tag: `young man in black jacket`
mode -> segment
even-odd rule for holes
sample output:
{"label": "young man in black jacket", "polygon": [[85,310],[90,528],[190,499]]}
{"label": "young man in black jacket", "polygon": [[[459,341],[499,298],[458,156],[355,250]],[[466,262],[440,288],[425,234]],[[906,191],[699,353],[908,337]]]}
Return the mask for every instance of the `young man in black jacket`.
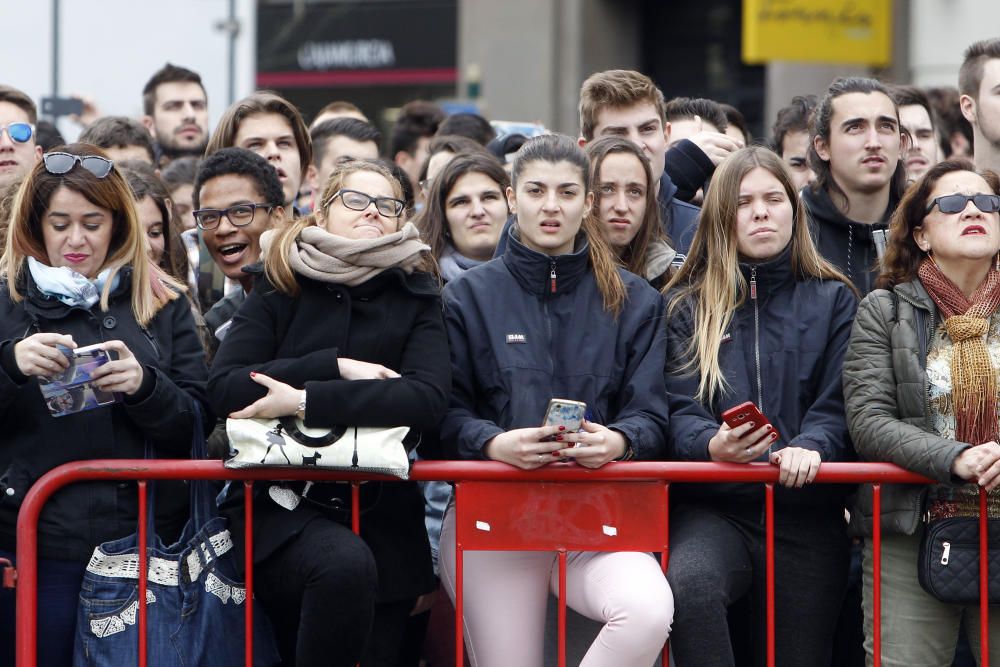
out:
{"label": "young man in black jacket", "polygon": [[901,149],[905,147],[897,106],[887,88],[877,80],[864,78],[838,78],[831,84],[813,115],[810,130],[809,158],[817,181],[802,193],[816,244],[821,254],[849,277],[863,296],[871,291],[879,271],[878,263],[884,249],[889,220],[905,188],[905,166],[900,161]]}

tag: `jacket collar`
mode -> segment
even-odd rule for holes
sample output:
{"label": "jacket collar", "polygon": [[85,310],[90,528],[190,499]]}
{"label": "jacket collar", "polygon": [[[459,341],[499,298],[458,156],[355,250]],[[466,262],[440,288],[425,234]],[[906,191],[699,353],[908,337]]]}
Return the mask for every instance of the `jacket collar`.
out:
{"label": "jacket collar", "polygon": [[[582,231],[577,237],[575,249],[572,253],[556,256],[549,256],[529,248],[520,241],[518,228],[514,225],[509,230],[508,242],[503,258],[504,263],[524,290],[532,294],[551,297],[572,291],[589,269],[589,245]],[[553,271],[556,277],[553,282]]]}
{"label": "jacket collar", "polygon": [[934,312],[936,307],[932,299],[926,290],[919,278],[914,278],[914,280],[896,285],[893,289],[899,296],[905,299],[914,305],[923,309],[929,312]]}
{"label": "jacket collar", "polygon": [[768,260],[755,262],[751,261],[740,261],[739,268],[745,280],[749,283],[752,274],[756,280],[758,298],[765,296],[783,286],[794,282],[794,276],[791,263],[791,240],[783,251],[773,258]]}
{"label": "jacket collar", "polygon": [[892,213],[898,204],[899,198],[894,196],[891,190],[887,207],[880,222],[868,224],[855,221],[844,215],[834,203],[826,189],[808,186],[802,189],[801,195],[809,212],[810,216],[825,223],[845,228],[853,226],[861,227],[865,230],[876,229],[886,229]]}

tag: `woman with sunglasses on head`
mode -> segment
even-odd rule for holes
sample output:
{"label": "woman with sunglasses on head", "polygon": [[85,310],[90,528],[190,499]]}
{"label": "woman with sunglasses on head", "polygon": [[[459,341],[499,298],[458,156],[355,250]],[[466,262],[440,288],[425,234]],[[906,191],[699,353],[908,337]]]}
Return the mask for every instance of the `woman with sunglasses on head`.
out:
{"label": "woman with sunglasses on head", "polygon": [[[157,457],[189,457],[196,402],[207,415],[204,387],[206,371],[190,308],[179,284],[148,260],[144,234],[128,184],[97,146],[74,144],[44,155],[22,183],[15,200],[0,270],[0,429],[5,434],[0,442],[0,556],[14,561],[17,510],[33,482],[56,466],[71,461],[108,458],[143,458],[149,446]],[[39,608],[44,610],[39,664],[64,666],[72,663],[73,638],[81,580],[94,546],[135,532],[137,500],[135,485],[96,482],[73,485],[57,492],[44,508],[39,525],[40,565]],[[73,349],[98,344],[114,359],[92,371],[93,389],[117,395],[116,403],[55,417],[39,388],[68,368]],[[160,536],[175,539],[187,518],[187,493],[180,482],[162,483],[156,507]],[[11,589],[0,594],[0,662],[13,665],[14,596]]]}
{"label": "woman with sunglasses on head", "polygon": [[[667,388],[670,393],[671,458],[684,461],[713,461],[741,464],[769,462],[778,467],[780,488],[775,493],[775,635],[777,664],[811,667],[830,663],[835,628],[847,581],[849,548],[844,517],[845,489],[834,486],[810,486],[823,462],[846,460],[851,455],[841,389],[841,369],[857,299],[849,280],[819,256],[813,244],[802,204],[782,160],[765,147],[748,147],[735,152],[717,167],[687,259],[667,287]],[[678,486],[672,491],[668,580],[678,601],[672,647],[677,666],[765,664],[766,617],[764,490],[761,484],[716,483]],[[731,620],[738,628],[750,623],[750,647],[730,636]],[[749,418],[724,418],[729,410],[747,416],[746,401],[754,405]],[[731,607],[748,609],[747,619],[729,611]]]}
{"label": "woman with sunglasses on head", "polygon": [[669,276],[671,264],[678,256],[667,240],[660,221],[660,210],[648,160],[638,145],[620,137],[606,137],[587,144],[586,151],[591,163],[591,177],[595,185],[597,213],[606,239],[625,267],[631,272],[644,278],[657,289],[662,288]]}
{"label": "woman with sunglasses on head", "polygon": [[[595,469],[615,460],[662,458],[667,427],[666,393],[663,383],[662,298],[645,281],[619,268],[597,225],[587,157],[571,137],[547,134],[527,141],[515,155],[507,198],[516,217],[503,256],[466,272],[445,287],[444,298],[454,380],[451,404],[441,430],[442,441],[463,459],[500,461],[531,471],[560,460]],[[669,632],[673,601],[659,565],[651,554],[635,552],[575,552],[568,554],[567,599],[570,608],[605,624],[581,664],[587,666],[653,665]],[[555,552],[465,552],[464,559],[465,638],[472,667],[542,667],[546,600],[559,581]],[[555,398],[586,402],[588,415],[579,432],[561,431],[559,426],[542,426],[550,399]],[[449,510],[441,534],[442,579],[453,600],[456,588],[455,515]]]}
{"label": "woman with sunglasses on head", "polygon": [[[450,387],[450,367],[436,279],[428,271],[431,261],[414,225],[399,223],[404,210],[399,183],[377,162],[350,159],[338,165],[328,181],[318,209],[312,215],[262,235],[263,270],[217,353],[209,384],[214,407],[233,418],[299,416],[309,428],[409,426],[412,432],[404,444],[415,446],[421,429],[434,429],[444,412]],[[286,665],[396,665],[404,625],[417,597],[435,589],[419,488],[412,482],[368,483],[361,488],[361,537],[350,531],[350,487],[342,484],[264,484],[255,501],[255,590],[276,628],[280,648]]]}
{"label": "woman with sunglasses on head", "polygon": [[[989,491],[989,519],[998,519],[996,489],[1000,482],[1000,451],[998,427],[1000,336],[1000,179],[992,172],[977,173],[971,162],[953,159],[935,165],[906,192],[893,217],[879,287],[860,304],[844,367],[844,387],[849,427],[857,451],[865,461],[887,461],[939,482],[932,486],[883,484],[881,488],[882,665],[951,665],[963,620],[977,661],[980,641],[979,605],[949,604],[927,593],[918,582],[918,557],[926,520],[979,516],[979,488]],[[863,562],[863,606],[865,617],[865,651],[873,659],[873,556],[871,540],[866,541]],[[852,529],[865,536],[872,536],[873,504],[871,485],[864,485],[852,516]],[[990,610],[989,662],[1000,664],[1000,616]]]}

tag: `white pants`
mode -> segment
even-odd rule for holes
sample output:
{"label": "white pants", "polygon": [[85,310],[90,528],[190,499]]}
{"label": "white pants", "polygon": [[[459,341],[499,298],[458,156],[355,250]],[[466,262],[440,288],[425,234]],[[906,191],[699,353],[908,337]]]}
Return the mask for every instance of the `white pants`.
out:
{"label": "white pants", "polygon": [[[672,594],[658,563],[651,554],[636,552],[568,552],[567,556],[566,597],[569,608],[605,625],[581,662],[581,667],[640,667],[652,665],[660,653],[669,633],[674,608]],[[514,551],[465,551],[464,556],[464,637],[472,667],[542,667],[548,593],[558,591],[558,558],[556,552]],[[442,526],[439,563],[442,581],[452,601],[456,599],[456,559],[454,510],[449,508]]]}

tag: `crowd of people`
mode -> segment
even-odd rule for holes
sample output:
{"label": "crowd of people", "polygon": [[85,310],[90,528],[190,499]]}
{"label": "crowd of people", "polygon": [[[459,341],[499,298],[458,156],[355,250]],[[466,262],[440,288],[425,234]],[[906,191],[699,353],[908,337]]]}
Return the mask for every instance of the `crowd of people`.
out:
{"label": "crowd of people", "polygon": [[[76,143],[66,143],[22,91],[0,84],[0,517],[0,557],[16,562],[17,510],[34,481],[61,463],[100,458],[187,458],[195,425],[203,423],[211,457],[227,457],[226,418],[298,418],[308,428],[407,426],[411,458],[489,460],[532,471],[556,462],[593,468],[627,460],[754,462],[776,466],[775,604],[777,665],[871,665],[873,650],[872,488],[812,484],[823,462],[887,460],[937,483],[882,486],[882,665],[967,665],[980,648],[978,606],[943,602],[921,587],[916,570],[925,517],[979,516],[978,488],[986,488],[993,520],[1000,477],[1000,39],[969,46],[955,88],[925,90],[856,77],[835,79],[821,97],[797,96],[777,114],[770,137],[753,138],[737,109],[710,99],[666,98],[649,77],[632,70],[597,71],[581,83],[579,134],[498,135],[487,119],[417,100],[403,106],[388,141],[354,103],[333,101],[308,126],[296,106],[274,92],[258,91],[230,106],[209,133],[207,96],[198,73],[167,63],[142,90],[144,117],[89,117]],[[274,633],[283,665],[453,666],[448,621],[456,589],[455,517],[448,483],[370,482],[361,487],[361,534],[350,530],[352,494],[343,484],[272,482],[253,487],[255,591]],[[669,569],[665,578],[653,553],[568,553],[567,604],[602,625],[581,665],[652,666],[667,639],[677,666],[764,664],[766,604],[764,493],[760,485],[713,483],[672,486]],[[56,492],[40,520],[39,665],[85,664],[75,643],[80,588],[94,547],[135,530],[136,485],[93,481]],[[464,628],[472,667],[542,666],[547,601],[558,582],[555,552],[470,552],[464,558]],[[96,345],[111,356],[89,374],[90,390],[116,399],[94,406],[67,398],[56,415],[42,392],[69,368],[75,350]],[[179,536],[189,512],[183,482],[157,482],[156,529],[165,541]],[[227,489],[218,499],[239,555],[246,530],[242,488]],[[555,398],[586,403],[580,430],[543,424],[547,404]],[[13,665],[14,595],[0,591],[0,662]],[[990,618],[989,658],[1000,662],[1000,613]],[[733,425],[726,415],[750,402],[749,420]]]}

